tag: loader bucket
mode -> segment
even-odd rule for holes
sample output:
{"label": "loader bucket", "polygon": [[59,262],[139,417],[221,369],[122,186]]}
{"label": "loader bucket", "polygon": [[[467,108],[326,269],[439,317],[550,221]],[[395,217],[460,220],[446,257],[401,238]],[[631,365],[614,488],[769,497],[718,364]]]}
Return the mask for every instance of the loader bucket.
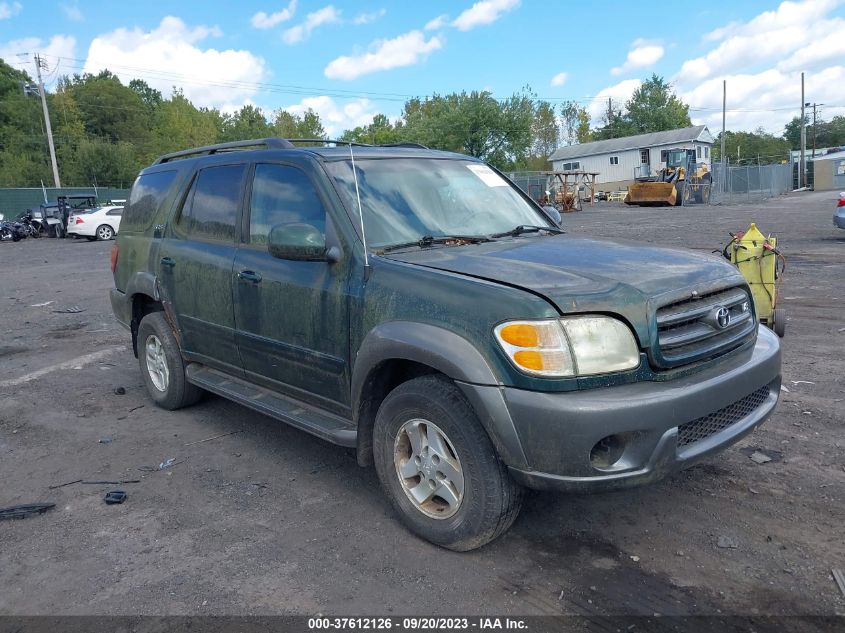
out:
{"label": "loader bucket", "polygon": [[677,191],[673,183],[661,182],[638,182],[629,186],[628,193],[625,198],[624,202],[629,205],[644,206],[673,206],[677,204]]}

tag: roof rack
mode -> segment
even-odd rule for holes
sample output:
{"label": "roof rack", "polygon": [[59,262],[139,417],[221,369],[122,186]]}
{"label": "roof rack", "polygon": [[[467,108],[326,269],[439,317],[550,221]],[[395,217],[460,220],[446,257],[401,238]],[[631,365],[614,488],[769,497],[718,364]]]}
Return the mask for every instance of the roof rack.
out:
{"label": "roof rack", "polygon": [[292,138],[287,140],[292,143],[303,143],[326,144],[331,144],[347,146],[351,145],[353,146],[368,147],[372,147],[372,145],[364,143],[349,141],[331,139],[309,138]]}
{"label": "roof rack", "polygon": [[210,155],[215,153],[248,148],[263,147],[267,149],[289,149],[295,147],[292,143],[285,139],[270,137],[272,138],[256,139],[223,143],[200,147],[174,152],[160,156],[153,164],[160,164],[169,162],[175,159],[201,155]]}
{"label": "roof rack", "polygon": [[351,145],[357,147],[404,147],[425,149],[429,149],[427,146],[413,142],[399,142],[383,144],[373,144],[351,141],[328,139],[306,138],[292,138],[287,140],[293,143],[303,143],[308,142],[312,143],[331,144],[346,146]]}

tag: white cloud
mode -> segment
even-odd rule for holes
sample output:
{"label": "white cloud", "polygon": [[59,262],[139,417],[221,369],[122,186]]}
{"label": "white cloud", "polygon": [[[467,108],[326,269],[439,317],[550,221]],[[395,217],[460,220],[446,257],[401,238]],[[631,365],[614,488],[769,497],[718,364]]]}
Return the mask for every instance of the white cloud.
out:
{"label": "white cloud", "polygon": [[295,14],[297,6],[297,0],[290,0],[289,4],[284,8],[279,11],[269,14],[261,10],[251,18],[251,23],[254,28],[261,29],[269,29],[279,24],[291,20]]}
{"label": "white cloud", "polygon": [[0,20],[7,19],[15,16],[21,12],[23,8],[22,4],[19,2],[7,2],[3,1],[5,2],[0,2]]}
{"label": "white cloud", "polygon": [[561,72],[552,77],[549,85],[556,87],[563,86],[568,78],[568,72]]}
{"label": "white cloud", "polygon": [[357,25],[367,24],[375,21],[382,17],[386,14],[386,9],[382,8],[383,9],[370,13],[362,13],[358,15],[353,19],[353,23]]}
{"label": "white cloud", "polygon": [[842,0],[805,0],[801,2],[782,2],[776,9],[764,12],[745,22],[732,22],[706,34],[702,40],[712,48],[704,54],[684,62],[672,80],[681,98],[691,106],[691,117],[695,123],[705,123],[715,132],[721,130],[722,80],[727,80],[727,127],[733,130],[753,130],[760,127],[776,135],[781,134],[786,123],[800,112],[800,71],[806,71],[805,101],[827,104],[822,115],[827,119],[844,112],[842,94],[845,52],[845,19],[830,13],[842,4]]}
{"label": "white cloud", "polygon": [[649,41],[644,39],[637,39],[632,44],[627,55],[626,61],[622,65],[611,70],[611,74],[615,75],[619,75],[632,70],[650,67],[664,56],[664,47],[658,42]]}
{"label": "white cloud", "polygon": [[607,112],[608,103],[608,99],[611,98],[615,111],[618,107],[624,109],[624,105],[630,98],[633,93],[640,87],[641,83],[640,79],[629,79],[621,81],[617,84],[607,87],[598,92],[587,107],[593,126],[599,126],[604,124],[603,119]]}
{"label": "white cloud", "polygon": [[357,99],[341,105],[329,96],[306,97],[300,103],[283,108],[289,113],[303,115],[309,108],[318,113],[329,138],[335,138],[345,130],[371,123],[373,117],[381,111],[377,105],[367,99]]}
{"label": "white cloud", "polygon": [[[707,80],[679,95],[684,101],[691,104],[691,116],[695,124],[707,124],[715,135],[721,130],[722,80],[727,82],[727,101],[726,124],[729,130],[754,130],[760,127],[773,134],[780,135],[786,123],[795,116],[799,116],[801,99],[800,72],[786,73],[774,67],[758,73],[736,74]],[[845,114],[845,108],[841,107],[842,99],[841,87],[845,81],[845,66],[837,65],[812,74],[808,74],[805,81],[805,98],[809,101],[832,104],[840,104],[840,107],[824,107],[824,118]]]}
{"label": "white cloud", "polygon": [[72,2],[74,3],[63,3],[59,5],[66,18],[72,21],[79,22],[84,21],[84,16],[77,1]]}
{"label": "white cloud", "polygon": [[185,95],[199,106],[215,107],[244,101],[257,92],[257,84],[268,76],[265,60],[245,50],[204,48],[199,45],[209,37],[223,35],[219,28],[203,26],[189,27],[179,18],[168,16],[163,19],[158,27],[150,31],[121,28],[95,37],[90,46],[83,72],[95,73],[107,68],[118,75],[125,83],[137,76],[167,95],[174,85],[183,88]]}
{"label": "white cloud", "polygon": [[448,19],[448,15],[442,14],[426,23],[423,30],[436,30],[442,28],[446,23]]}
{"label": "white cloud", "polygon": [[699,81],[727,73],[735,74],[737,69],[776,62],[793,53],[806,49],[818,49],[820,40],[837,33],[841,39],[845,22],[840,18],[826,15],[840,4],[842,0],[805,0],[801,2],[782,2],[774,11],[767,11],[744,23],[735,22],[706,34],[703,40],[719,44],[706,54],[687,61],[683,65],[677,77],[679,81]]}
{"label": "white cloud", "polygon": [[341,12],[331,5],[329,5],[314,12],[308,14],[304,22],[288,29],[283,34],[283,40],[288,44],[294,44],[299,43],[307,39],[313,30],[322,25],[340,22],[341,16]]}
{"label": "white cloud", "polygon": [[452,26],[462,31],[467,31],[476,27],[490,24],[498,20],[501,15],[514,9],[520,5],[520,0],[480,0],[464,11],[452,22]]}
{"label": "white cloud", "polygon": [[[58,73],[49,75],[53,80],[44,79],[49,88],[59,75],[72,72],[68,67],[63,72],[63,65],[67,64],[67,59],[76,58],[76,41],[74,37],[63,35],[56,35],[46,41],[36,37],[24,38],[10,41],[0,44],[0,57],[11,66],[17,69],[26,71],[31,77],[35,78],[35,69],[33,57],[33,53],[39,53],[49,66],[48,71],[50,73],[58,68]],[[26,56],[17,56],[22,53],[26,53]]]}
{"label": "white cloud", "polygon": [[414,65],[425,60],[431,52],[442,48],[443,44],[442,38],[435,36],[427,40],[423,32],[419,30],[414,30],[391,39],[383,40],[377,40],[370,44],[368,52],[350,56],[342,56],[335,59],[328,64],[323,72],[328,79],[352,80],[363,75],[395,68]]}

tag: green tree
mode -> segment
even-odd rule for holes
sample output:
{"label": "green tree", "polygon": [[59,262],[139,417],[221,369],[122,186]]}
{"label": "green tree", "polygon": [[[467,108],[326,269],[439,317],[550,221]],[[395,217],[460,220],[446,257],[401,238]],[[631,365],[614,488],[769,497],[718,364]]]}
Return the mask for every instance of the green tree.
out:
{"label": "green tree", "polygon": [[430,147],[464,153],[481,158],[501,168],[507,169],[524,162],[529,154],[532,142],[532,127],[535,112],[532,98],[523,94],[515,94],[506,100],[498,101],[488,91],[451,93],[445,96],[436,95],[423,99],[412,99],[406,102],[403,114],[403,127],[402,136],[406,140],[419,142]]}
{"label": "green tree", "polygon": [[351,130],[348,130],[341,135],[340,140],[369,144],[378,145],[400,142],[401,125],[394,125],[387,116],[380,114],[376,114],[370,124],[363,126],[359,126]]}
{"label": "green tree", "polygon": [[[835,116],[828,122],[817,116],[815,128],[816,148],[831,147],[837,147],[845,145],[845,116]],[[784,137],[789,143],[792,149],[800,150],[801,122],[800,116],[796,116],[785,126]],[[812,148],[813,130],[812,114],[805,115],[806,131],[806,148]]]}
{"label": "green tree", "polygon": [[[742,162],[750,162],[764,164],[776,164],[787,160],[790,149],[789,141],[767,133],[762,128],[758,128],[755,132],[736,132],[726,131],[725,136],[725,152],[728,159],[731,163]],[[714,162],[720,161],[721,132],[713,145],[712,158]]]}
{"label": "green tree", "polygon": [[151,116],[149,108],[136,91],[120,82],[119,78],[105,70],[96,75],[86,74],[61,81],[58,90],[65,90],[71,93],[80,111],[87,135],[113,142],[123,141],[141,145],[148,144],[152,133]]}
{"label": "green tree", "polygon": [[223,142],[264,138],[272,135],[272,131],[261,109],[248,103],[233,115],[224,115],[222,121],[221,139]]}
{"label": "green tree", "polygon": [[43,122],[40,102],[37,94],[25,94],[24,87],[32,84],[32,79],[24,72],[16,70],[0,59],[0,186],[38,186],[42,180],[46,183],[51,182],[51,172],[47,142]]}
{"label": "green tree", "polygon": [[277,110],[274,115],[274,119],[271,128],[272,135],[284,138],[320,139],[326,137],[326,133],[319,116],[313,109],[309,108],[302,115],[294,114],[282,109]]}
{"label": "green tree", "polygon": [[689,116],[689,106],[681,101],[673,92],[670,85],[654,73],[651,78],[645,81],[634,93],[626,104],[626,112],[625,117],[638,133],[648,133],[681,128],[691,126],[691,120]]}
{"label": "green tree", "polygon": [[592,140],[592,134],[590,128],[590,117],[586,108],[573,101],[565,101],[560,108],[560,112],[562,123],[562,141],[567,145],[589,142]]}
{"label": "green tree", "polygon": [[219,113],[215,110],[201,110],[196,108],[179,89],[174,91],[170,99],[160,103],[153,118],[154,136],[152,145],[146,153],[144,162],[148,162],[158,155],[187,148],[208,145],[217,142],[218,138]]}

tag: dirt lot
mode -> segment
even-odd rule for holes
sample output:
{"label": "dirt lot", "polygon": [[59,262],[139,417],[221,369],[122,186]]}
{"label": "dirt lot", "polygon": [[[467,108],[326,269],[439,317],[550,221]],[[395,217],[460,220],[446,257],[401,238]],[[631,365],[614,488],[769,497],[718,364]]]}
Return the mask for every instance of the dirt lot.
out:
{"label": "dirt lot", "polygon": [[[0,324],[0,506],[38,501],[55,501],[56,508],[44,515],[0,524],[0,614],[520,614],[843,614],[845,602],[829,572],[845,566],[845,233],[832,227],[833,193],[805,193],[747,206],[674,209],[631,209],[608,202],[564,218],[570,233],[635,239],[708,251],[723,246],[729,230],[743,229],[751,219],[778,235],[789,262],[782,297],[788,314],[782,401],[771,420],[741,443],[701,465],[650,488],[592,496],[532,494],[512,531],[481,551],[455,555],[412,537],[395,519],[372,471],[357,467],[353,454],[213,396],[194,408],[172,413],[156,409],[147,397],[124,330],[114,322],[108,303],[110,243],[47,239],[0,244]],[[141,479],[124,487],[130,496],[124,505],[106,506],[101,497],[111,486],[73,484],[52,490],[48,486],[79,479]],[[775,458],[758,465],[746,453],[755,446]],[[177,462],[165,471],[149,471],[171,457]],[[75,306],[82,312],[57,313]]]}

